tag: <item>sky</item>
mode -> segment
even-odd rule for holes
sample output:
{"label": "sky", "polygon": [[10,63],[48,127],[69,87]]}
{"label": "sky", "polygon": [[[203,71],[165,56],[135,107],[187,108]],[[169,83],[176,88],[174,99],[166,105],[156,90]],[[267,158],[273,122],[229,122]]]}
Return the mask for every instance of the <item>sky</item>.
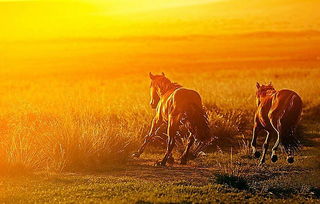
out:
{"label": "sky", "polygon": [[0,0],[0,29],[0,41],[11,40],[33,40],[67,38],[101,38],[131,36],[158,36],[207,35],[238,33],[247,33],[261,31],[280,31],[317,30],[320,26],[320,18],[317,9],[320,5],[318,0],[308,0],[304,1],[294,0],[270,0],[266,1],[254,0],[236,0],[143,0],[136,1],[128,0],[48,0],[35,1],[23,0],[19,1],[13,0]]}
{"label": "sky", "polygon": [[314,0],[145,0],[50,0],[28,1],[0,0],[0,71],[25,70],[33,70],[79,69],[88,70],[94,67],[98,69],[109,69],[120,68],[133,69],[137,68],[184,66],[188,63],[202,63],[209,64],[213,61],[259,59],[301,59],[319,59],[320,19],[320,0]]}

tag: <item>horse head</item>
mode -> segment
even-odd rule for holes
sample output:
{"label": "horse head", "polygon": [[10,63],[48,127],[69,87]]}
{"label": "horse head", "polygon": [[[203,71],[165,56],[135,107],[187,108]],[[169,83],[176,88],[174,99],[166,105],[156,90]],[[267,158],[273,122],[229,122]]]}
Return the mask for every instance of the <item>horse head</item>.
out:
{"label": "horse head", "polygon": [[160,100],[161,93],[162,83],[165,79],[168,80],[165,76],[163,72],[162,73],[161,75],[153,75],[150,71],[149,76],[151,80],[150,90],[150,94],[151,98],[150,103],[151,106],[154,110],[156,108]]}
{"label": "horse head", "polygon": [[256,94],[257,105],[259,106],[261,102],[261,98],[262,99],[266,96],[272,94],[276,91],[273,86],[271,82],[268,84],[263,85],[265,84],[260,85],[257,81],[256,85],[257,89]]}

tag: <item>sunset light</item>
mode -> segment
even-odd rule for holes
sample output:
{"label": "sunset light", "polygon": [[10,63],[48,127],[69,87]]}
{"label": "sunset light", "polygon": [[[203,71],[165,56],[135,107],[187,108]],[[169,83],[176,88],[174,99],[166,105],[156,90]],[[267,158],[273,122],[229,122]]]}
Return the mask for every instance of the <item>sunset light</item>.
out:
{"label": "sunset light", "polygon": [[0,203],[131,203],[135,204],[164,203],[320,203],[320,21],[320,0],[0,0]]}
{"label": "sunset light", "polygon": [[[99,0],[91,1],[87,0],[51,1],[1,1],[0,2],[1,18],[7,20],[2,20],[0,24],[4,32],[0,33],[1,40],[30,39],[56,38],[97,37],[141,36],[149,35],[206,35],[221,34],[244,33],[266,31],[279,31],[284,32],[288,31],[311,30],[317,29],[319,25],[312,20],[317,18],[317,12],[315,12],[315,6],[311,6],[312,0],[308,1],[301,7],[297,0],[273,1],[264,1],[250,0],[248,4],[244,4],[239,0],[212,1],[206,0],[157,0],[153,1],[145,0],[136,1],[126,0],[111,0],[107,1]],[[300,13],[308,13],[311,15],[297,15]]]}

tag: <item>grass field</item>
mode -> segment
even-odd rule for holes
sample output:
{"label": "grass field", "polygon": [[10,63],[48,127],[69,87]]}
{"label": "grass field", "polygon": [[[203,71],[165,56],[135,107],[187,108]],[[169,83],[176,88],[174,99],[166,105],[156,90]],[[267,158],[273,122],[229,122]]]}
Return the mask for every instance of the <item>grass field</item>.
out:
{"label": "grass field", "polygon": [[[107,0],[0,0],[0,203],[218,203],[320,203],[320,22],[320,0],[247,0]],[[164,167],[153,166],[164,156],[165,146],[159,141],[153,142],[139,159],[131,158],[148,132],[154,113],[149,104],[150,72],[157,74],[164,72],[169,79],[199,92],[209,119],[210,131],[217,138],[204,155],[183,166],[179,164],[180,146],[174,150],[175,164]],[[285,153],[279,150],[277,163],[271,163],[269,151],[264,166],[258,166],[258,160],[251,157],[250,143],[256,102],[255,98],[256,82],[263,84],[272,82],[276,89],[292,89],[300,95],[303,101],[303,115],[298,127],[302,145],[301,151],[296,153],[294,164],[287,164]],[[265,138],[262,132],[258,139],[259,152]]]}
{"label": "grass field", "polygon": [[121,166],[99,172],[67,173],[55,173],[41,172],[28,175],[2,178],[0,189],[0,201],[7,203],[38,203],[49,202],[54,203],[77,202],[86,203],[90,202],[123,203],[218,203],[235,203],[244,202],[259,203],[264,202],[271,203],[318,203],[320,194],[319,183],[319,163],[316,165],[320,158],[313,155],[320,152],[310,151],[305,151],[296,158],[296,163],[289,166],[283,158],[276,164],[267,164],[263,167],[257,167],[255,160],[242,154],[235,154],[231,162],[229,153],[217,153],[209,154],[208,157],[199,159],[186,166],[175,165],[171,167],[162,168],[153,166],[154,160],[161,156],[157,154],[148,154],[138,161],[129,161],[126,166]]}
{"label": "grass field", "polygon": [[[58,70],[53,73],[32,72],[3,73],[0,85],[0,130],[1,134],[0,151],[1,156],[0,201],[5,202],[92,202],[106,201],[114,203],[123,202],[231,202],[263,202],[318,202],[320,188],[319,171],[320,167],[319,158],[320,126],[319,109],[320,71],[318,62],[309,60],[290,61],[284,60],[250,60],[234,62],[211,62],[212,69],[202,66],[191,72],[183,72],[169,68],[163,69],[169,78],[185,86],[197,90],[201,95],[209,117],[212,133],[218,137],[214,146],[205,157],[193,161],[187,166],[176,165],[164,168],[153,167],[154,162],[162,157],[164,149],[152,147],[141,159],[133,160],[130,156],[140,143],[147,132],[153,113],[149,105],[149,80],[146,68],[132,72],[117,75],[117,71],[96,70],[84,72],[78,72],[71,70]],[[250,157],[249,141],[251,137],[252,119],[255,108],[255,81],[266,82],[272,81],[276,89],[288,88],[300,93],[304,103],[304,113],[300,128],[304,138],[304,148],[297,155],[295,164],[290,165],[285,162],[285,155],[281,155],[277,164],[271,164],[268,155],[266,166],[257,167],[257,161]],[[187,65],[186,70],[191,70],[194,65]]]}

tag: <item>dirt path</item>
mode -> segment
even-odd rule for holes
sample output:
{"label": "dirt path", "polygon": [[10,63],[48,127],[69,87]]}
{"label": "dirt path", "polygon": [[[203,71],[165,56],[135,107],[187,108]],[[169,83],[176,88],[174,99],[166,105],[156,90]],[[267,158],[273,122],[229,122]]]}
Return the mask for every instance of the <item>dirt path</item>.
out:
{"label": "dirt path", "polygon": [[304,177],[307,175],[314,174],[317,168],[315,162],[317,160],[313,148],[302,152],[307,155],[300,155],[295,157],[296,160],[294,164],[290,165],[286,161],[285,155],[280,155],[280,159],[277,163],[273,163],[268,159],[267,163],[263,166],[259,168],[257,159],[251,159],[246,156],[235,157],[232,165],[230,166],[229,155],[213,155],[208,159],[206,159],[207,164],[205,168],[201,163],[192,161],[187,165],[181,165],[176,163],[171,166],[162,167],[154,166],[155,162],[162,156],[158,154],[154,155],[144,155],[140,158],[130,160],[125,167],[104,173],[104,175],[115,177],[126,177],[140,180],[144,180],[156,182],[168,182],[183,181],[191,183],[195,185],[205,185],[212,182],[215,174],[225,172],[229,173],[233,171],[235,175],[241,176],[250,181],[260,182],[264,182],[270,179],[274,179],[282,177]]}
{"label": "dirt path", "polygon": [[213,175],[215,169],[211,168],[204,168],[191,165],[183,165],[175,164],[172,166],[160,167],[154,166],[154,160],[145,158],[141,158],[130,161],[125,169],[118,171],[113,172],[109,175],[122,177],[124,176],[142,180],[163,181],[181,181],[181,180],[190,182],[195,183],[203,184],[208,183],[208,181]]}

